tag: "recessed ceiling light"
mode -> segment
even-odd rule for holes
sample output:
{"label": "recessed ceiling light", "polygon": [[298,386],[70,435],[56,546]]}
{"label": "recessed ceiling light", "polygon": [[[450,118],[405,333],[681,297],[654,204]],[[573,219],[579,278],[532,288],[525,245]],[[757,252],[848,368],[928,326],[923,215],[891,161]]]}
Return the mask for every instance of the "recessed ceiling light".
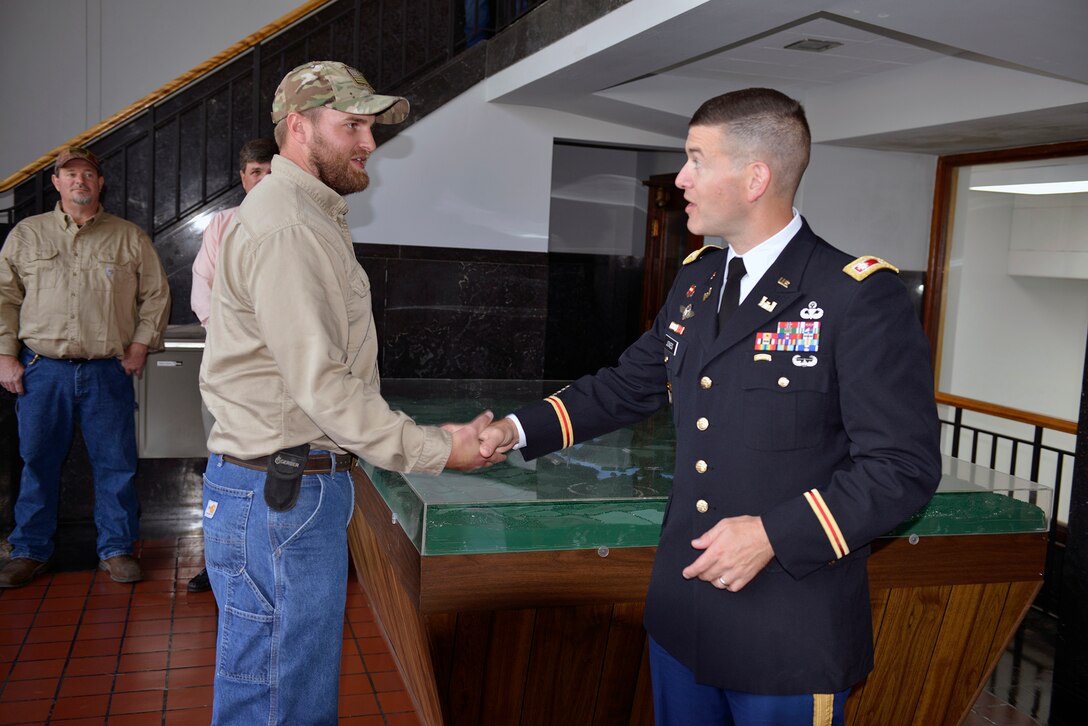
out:
{"label": "recessed ceiling light", "polygon": [[978,191],[1017,194],[1040,195],[1083,193],[1088,192],[1088,179],[1079,181],[1051,182],[1023,184],[1010,184],[969,187],[973,191]]}
{"label": "recessed ceiling light", "polygon": [[783,48],[787,49],[814,52],[823,52],[843,45],[843,43],[835,41],[815,39],[805,39],[789,44]]}

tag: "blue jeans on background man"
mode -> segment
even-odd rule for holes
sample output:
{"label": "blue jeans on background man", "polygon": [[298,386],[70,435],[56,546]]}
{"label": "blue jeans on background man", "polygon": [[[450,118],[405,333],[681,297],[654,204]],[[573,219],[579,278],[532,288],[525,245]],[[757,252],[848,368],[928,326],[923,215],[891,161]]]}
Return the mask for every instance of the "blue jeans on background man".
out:
{"label": "blue jeans on background man", "polygon": [[100,560],[131,553],[139,532],[139,508],[134,478],[137,462],[135,430],[135,399],[133,381],[116,358],[76,362],[42,357],[25,348],[20,354],[25,392],[16,399],[20,454],[24,462],[19,493],[14,510],[16,526],[9,538],[12,558],[25,558],[45,562],[53,555],[59,502],[60,476],[78,421],[92,467],[95,497],[94,518],[97,531],[96,548]]}
{"label": "blue jeans on background man", "polygon": [[210,455],[203,486],[205,561],[219,610],[212,724],[336,724],[348,566],[346,529],[355,503],[350,472],[303,476],[298,500],[292,509],[280,513],[267,508],[263,492],[265,473],[226,462],[220,454]]}

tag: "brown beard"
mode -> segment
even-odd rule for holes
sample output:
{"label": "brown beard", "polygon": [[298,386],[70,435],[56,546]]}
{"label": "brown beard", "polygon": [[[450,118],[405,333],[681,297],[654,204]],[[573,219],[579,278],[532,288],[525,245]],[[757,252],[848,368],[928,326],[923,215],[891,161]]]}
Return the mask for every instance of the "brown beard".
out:
{"label": "brown beard", "polygon": [[339,153],[317,130],[315,125],[313,139],[308,153],[310,166],[315,170],[320,181],[337,193],[343,196],[365,190],[369,184],[369,176],[365,170],[361,173],[354,171],[350,166],[350,159],[339,159]]}

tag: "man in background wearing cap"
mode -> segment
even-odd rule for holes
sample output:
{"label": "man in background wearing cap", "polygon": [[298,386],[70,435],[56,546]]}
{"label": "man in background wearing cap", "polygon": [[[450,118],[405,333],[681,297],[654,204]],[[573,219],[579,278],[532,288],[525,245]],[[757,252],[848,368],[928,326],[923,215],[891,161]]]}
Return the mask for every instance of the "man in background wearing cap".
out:
{"label": "man in background wearing cap", "polygon": [[21,587],[44,569],[53,552],[62,468],[78,421],[94,472],[98,564],[117,582],[136,582],[143,577],[132,550],[138,535],[138,503],[134,480],[137,461],[133,375],[142,372],[149,349],[160,349],[171,303],[166,275],[147,235],[137,226],[104,211],[98,202],[104,183],[98,159],[88,150],[73,146],[59,153],[51,179],[61,198],[54,211],[24,219],[11,231],[0,253],[0,386],[18,396],[19,450],[24,463],[15,513],[15,528],[10,536],[11,558],[0,570],[0,587]]}
{"label": "man in background wearing cap", "polygon": [[213,723],[324,724],[336,722],[347,573],[346,528],[354,507],[350,470],[355,455],[390,470],[438,473],[444,468],[472,469],[489,463],[479,455],[478,434],[492,417],[487,411],[469,424],[427,428],[390,409],[380,394],[369,280],[355,258],[344,196],[365,189],[369,180],[365,166],[375,147],[372,124],[403,122],[409,111],[405,98],[376,95],[361,74],[343,63],[307,62],[286,75],[276,92],[271,113],[280,154],[272,159],[272,173],[245,198],[220,250],[201,376],[202,396],[215,419],[204,485],[205,560],[219,609]]}

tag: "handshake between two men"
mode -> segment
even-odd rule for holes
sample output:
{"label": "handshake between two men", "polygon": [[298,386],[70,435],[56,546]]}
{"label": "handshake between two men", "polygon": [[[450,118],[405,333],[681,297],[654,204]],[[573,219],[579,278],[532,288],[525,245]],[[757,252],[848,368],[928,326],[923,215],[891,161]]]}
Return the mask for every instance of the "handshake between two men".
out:
{"label": "handshake between two men", "polygon": [[517,428],[509,418],[495,420],[492,411],[484,411],[467,424],[443,424],[441,428],[451,434],[453,441],[451,452],[445,468],[454,470],[467,471],[490,466],[506,460],[506,455],[519,439]]}

